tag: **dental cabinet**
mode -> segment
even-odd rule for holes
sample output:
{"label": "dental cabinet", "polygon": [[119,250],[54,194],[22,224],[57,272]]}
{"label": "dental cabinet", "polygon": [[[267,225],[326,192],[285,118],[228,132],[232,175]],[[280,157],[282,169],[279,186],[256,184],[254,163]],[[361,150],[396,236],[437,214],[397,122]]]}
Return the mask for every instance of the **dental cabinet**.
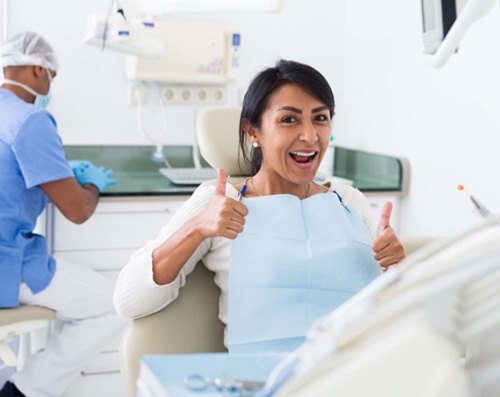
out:
{"label": "dental cabinet", "polygon": [[[102,197],[93,216],[82,225],[76,225],[68,221],[57,211],[49,210],[47,214],[52,236],[51,243],[54,256],[92,268],[105,276],[115,280],[121,268],[128,260],[132,253],[156,235],[162,227],[182,204],[188,196],[140,196],[136,197]],[[79,378],[62,397],[80,397],[92,395],[96,397],[115,396],[124,396],[123,383],[119,373],[119,362],[118,351],[120,341],[118,337],[84,368]]]}
{"label": "dental cabinet", "polygon": [[383,205],[389,200],[393,203],[393,210],[391,218],[391,226],[397,231],[399,231],[399,227],[401,200],[407,195],[409,186],[410,170],[410,166],[408,160],[404,158],[400,158],[364,151],[355,150],[341,147],[335,147],[334,168],[334,176],[353,181],[353,186],[360,190],[367,197],[372,213],[372,217],[374,221],[378,222]]}
{"label": "dental cabinet", "polygon": [[[150,157],[154,150],[153,146],[65,146],[68,160],[89,160],[97,166],[104,166],[114,170],[113,177],[118,180],[118,184],[110,187],[104,192],[93,216],[82,225],[75,225],[64,218],[52,205],[48,206],[43,219],[39,223],[39,229],[45,229],[52,255],[92,268],[113,280],[134,251],[156,236],[160,230],[187,199],[197,186],[178,186],[173,184],[158,171],[165,164],[153,162]],[[384,201],[391,200],[394,205],[392,224],[397,229],[400,198],[407,194],[408,164],[402,159],[344,148],[335,147],[334,176],[350,180],[353,185],[365,193],[377,220]],[[123,383],[119,373],[118,347],[121,342],[117,339],[83,370],[80,377],[62,397],[124,395]],[[166,146],[163,151],[173,167],[193,167],[191,146]]]}

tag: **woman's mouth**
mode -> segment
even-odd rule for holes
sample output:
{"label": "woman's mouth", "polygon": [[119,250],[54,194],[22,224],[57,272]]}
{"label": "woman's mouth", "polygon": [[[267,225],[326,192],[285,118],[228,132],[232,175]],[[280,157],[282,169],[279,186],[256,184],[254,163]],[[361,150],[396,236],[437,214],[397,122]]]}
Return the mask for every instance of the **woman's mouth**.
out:
{"label": "woman's mouth", "polygon": [[317,151],[294,151],[289,153],[290,156],[296,164],[297,165],[301,168],[309,168],[313,162],[318,153]]}

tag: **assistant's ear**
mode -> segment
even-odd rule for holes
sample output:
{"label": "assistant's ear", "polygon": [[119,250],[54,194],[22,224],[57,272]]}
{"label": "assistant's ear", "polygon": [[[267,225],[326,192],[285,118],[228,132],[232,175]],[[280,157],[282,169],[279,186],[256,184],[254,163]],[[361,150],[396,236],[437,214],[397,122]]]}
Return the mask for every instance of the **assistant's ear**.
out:
{"label": "assistant's ear", "polygon": [[42,67],[38,65],[34,65],[33,67],[32,65],[33,75],[36,78],[40,78],[45,73],[45,69]]}

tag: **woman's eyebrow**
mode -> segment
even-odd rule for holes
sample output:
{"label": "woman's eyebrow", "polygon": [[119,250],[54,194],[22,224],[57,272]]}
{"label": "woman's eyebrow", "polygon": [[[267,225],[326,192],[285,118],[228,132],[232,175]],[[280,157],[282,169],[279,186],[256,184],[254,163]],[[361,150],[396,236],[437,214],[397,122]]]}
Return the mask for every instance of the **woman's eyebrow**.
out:
{"label": "woman's eyebrow", "polygon": [[277,112],[282,110],[286,110],[294,112],[300,114],[301,114],[304,112],[300,109],[296,108],[292,106],[284,106],[274,111]]}
{"label": "woman's eyebrow", "polygon": [[319,112],[324,110],[328,110],[330,108],[326,105],[319,107],[312,110],[311,113],[314,113]]}
{"label": "woman's eyebrow", "polygon": [[[290,111],[294,112],[298,114],[302,114],[303,112],[303,110],[297,108],[292,106],[286,105],[277,109],[276,112],[278,112],[284,110]],[[317,108],[312,109],[311,113],[316,113],[324,110],[328,110],[330,108],[326,105],[324,105]]]}

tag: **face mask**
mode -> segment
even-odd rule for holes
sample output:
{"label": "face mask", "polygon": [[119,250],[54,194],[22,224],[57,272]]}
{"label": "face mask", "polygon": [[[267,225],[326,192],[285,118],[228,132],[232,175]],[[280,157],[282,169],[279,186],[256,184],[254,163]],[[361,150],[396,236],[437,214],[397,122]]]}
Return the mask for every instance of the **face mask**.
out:
{"label": "face mask", "polygon": [[52,98],[52,95],[50,87],[49,90],[47,94],[45,95],[37,95],[35,100],[34,105],[39,107],[46,108]]}
{"label": "face mask", "polygon": [[43,108],[47,107],[52,97],[51,91],[52,77],[50,72],[46,69],[45,69],[49,77],[50,83],[48,94],[44,95],[38,93],[30,87],[22,83],[12,80],[8,79],[4,79],[2,83],[7,83],[13,85],[21,87],[29,93],[35,96],[35,100],[34,105]]}

